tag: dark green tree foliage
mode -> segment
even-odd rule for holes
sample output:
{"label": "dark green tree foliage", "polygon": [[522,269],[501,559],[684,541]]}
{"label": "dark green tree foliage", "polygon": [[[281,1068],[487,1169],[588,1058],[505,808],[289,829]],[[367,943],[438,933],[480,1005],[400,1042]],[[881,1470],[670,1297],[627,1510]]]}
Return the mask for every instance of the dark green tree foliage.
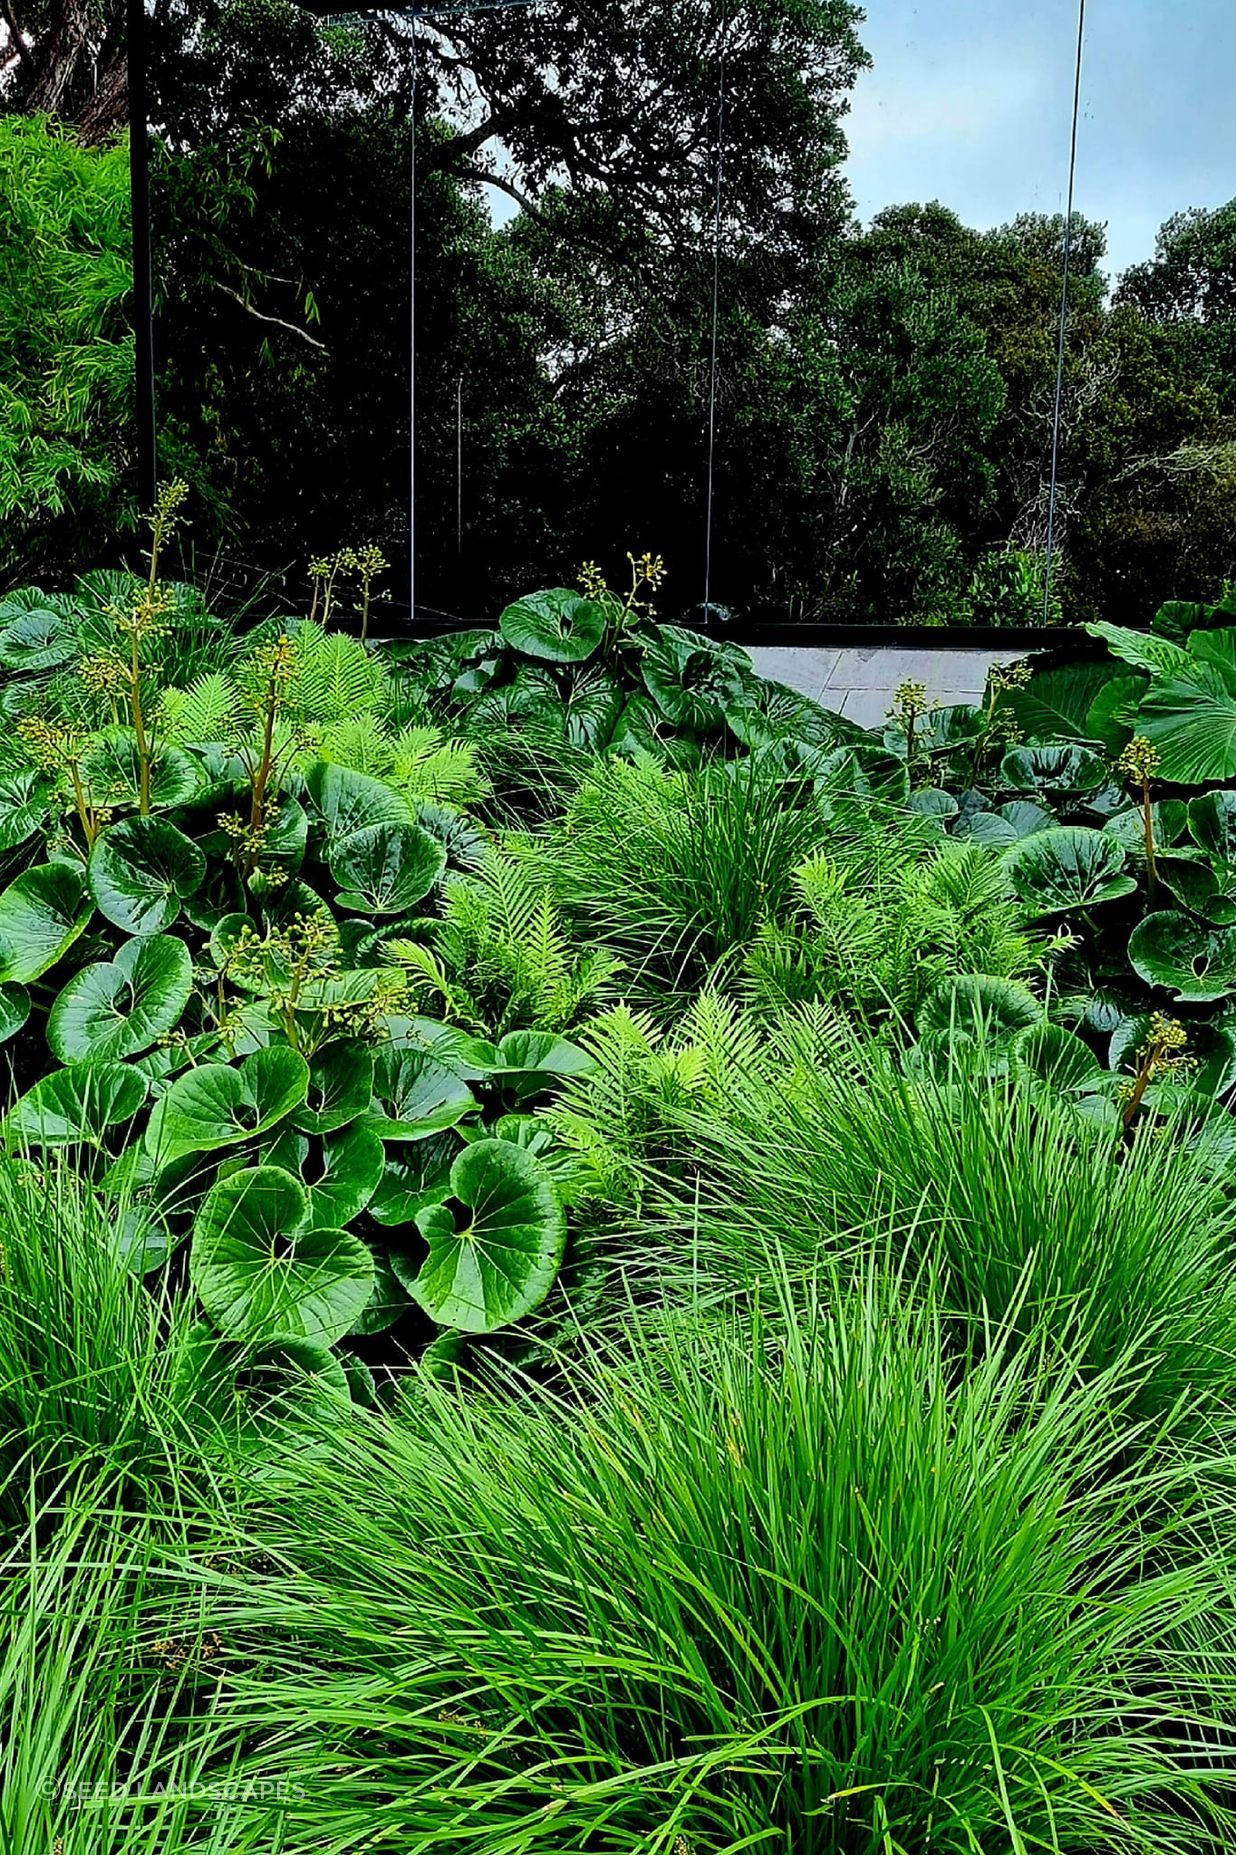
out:
{"label": "dark green tree foliage", "polygon": [[71,566],[79,548],[111,545],[116,525],[125,519],[133,341],[126,325],[126,300],[132,283],[128,259],[129,180],[125,150],[87,151],[42,118],[0,116],[0,499],[0,579],[18,575],[32,554]]}
{"label": "dark green tree foliage", "polygon": [[[842,0],[746,7],[726,18],[704,4],[615,4],[585,18],[571,5],[419,23],[396,19],[325,27],[283,4],[158,9],[159,121],[175,154],[163,163],[165,409],[188,451],[206,451],[228,507],[245,511],[249,530],[233,538],[276,564],[306,551],[324,530],[374,529],[397,561],[406,495],[409,192],[413,103],[417,127],[417,433],[422,597],[457,611],[535,573],[563,574],[621,534],[665,533],[681,587],[702,554],[717,109],[723,94],[726,125],[725,250],[741,287],[726,292],[726,398],[745,407],[755,383],[786,371],[766,349],[790,284],[839,237],[846,215],[839,104],[864,58]],[[765,431],[753,461],[766,503],[788,445],[776,422],[787,386],[762,404]],[[465,546],[457,547],[457,419],[463,425]],[[729,432],[736,502],[751,505],[736,431]],[[495,231],[486,204],[497,192],[519,209],[513,225]],[[214,390],[203,395],[201,355],[209,357]]]}
{"label": "dark green tree foliage", "polygon": [[[585,559],[619,575],[628,542],[664,553],[671,604],[689,613],[702,599],[711,459],[713,600],[814,619],[1020,623],[1040,616],[1064,224],[1037,214],[979,233],[938,203],[889,206],[866,229],[851,221],[843,175],[845,103],[864,58],[849,0],[610,0],[584,11],[572,0],[438,17],[316,17],[287,0],[158,0],[152,14],[162,466],[195,482],[194,552],[292,576],[299,598],[307,559],[351,539],[380,545],[396,598],[407,583],[411,175],[416,161],[418,593],[425,608],[479,616],[532,582],[571,581]],[[1061,435],[1054,616],[1147,619],[1173,593],[1216,599],[1236,568],[1236,203],[1170,219],[1153,258],[1108,289],[1102,226],[1074,220]],[[124,303],[92,286],[57,309],[73,360],[65,392],[55,357],[23,361],[23,377],[44,377],[71,465],[50,459],[60,514],[48,503],[48,459],[10,442],[9,581],[52,576],[98,549],[99,524],[117,526],[130,485],[115,328]],[[89,248],[94,282],[124,267],[123,153],[104,139],[125,111],[115,0],[79,13],[76,0],[33,0],[18,11],[26,39],[0,66],[5,108],[55,107],[97,151],[79,152],[61,284]],[[20,250],[6,262],[13,326],[38,331],[58,297]],[[27,172],[15,222],[38,221],[42,180]],[[719,140],[723,166],[719,250],[713,250]],[[68,132],[44,141],[69,162]]]}

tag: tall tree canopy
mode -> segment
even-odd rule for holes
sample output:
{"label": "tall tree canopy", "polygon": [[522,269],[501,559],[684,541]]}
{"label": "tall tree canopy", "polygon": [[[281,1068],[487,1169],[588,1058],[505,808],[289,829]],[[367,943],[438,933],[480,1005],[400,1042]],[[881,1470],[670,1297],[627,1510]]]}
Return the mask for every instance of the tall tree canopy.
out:
{"label": "tall tree canopy", "polygon": [[[1064,229],[1061,218],[1031,215],[979,232],[936,203],[896,204],[858,226],[844,182],[846,102],[866,58],[850,0],[542,0],[526,7],[456,6],[433,17],[316,15],[286,0],[151,0],[162,466],[193,480],[197,557],[230,559],[279,579],[330,543],[377,540],[399,585],[407,539],[411,179],[416,167],[418,588],[426,607],[478,616],[528,581],[570,578],[584,558],[617,565],[628,546],[662,551],[670,567],[667,596],[686,609],[702,597],[709,481],[713,599],[813,617],[991,622],[1040,612]],[[1145,617],[1166,594],[1211,595],[1236,569],[1236,202],[1170,219],[1151,259],[1108,288],[1102,225],[1075,218],[1061,415],[1057,586],[1068,616]],[[60,214],[56,278],[91,277],[100,289],[59,295],[20,254],[0,254],[13,326],[43,331],[35,422],[52,447],[9,442],[7,573],[59,566],[132,510],[122,389],[124,218],[103,208],[122,171],[126,81],[120,0],[0,0],[0,107],[36,123],[41,167],[16,178],[27,219],[61,171],[92,207]],[[52,303],[65,341],[47,343]]]}

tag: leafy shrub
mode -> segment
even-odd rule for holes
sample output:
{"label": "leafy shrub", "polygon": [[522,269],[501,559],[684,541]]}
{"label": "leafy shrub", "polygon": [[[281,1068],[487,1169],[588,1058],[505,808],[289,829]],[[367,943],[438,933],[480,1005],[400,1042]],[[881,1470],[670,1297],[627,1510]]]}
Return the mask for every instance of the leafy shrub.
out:
{"label": "leafy shrub", "polygon": [[797,907],[764,923],[747,959],[753,997],[772,1003],[828,998],[844,1012],[911,1014],[937,983],[951,975],[977,973],[1004,978],[1029,972],[1034,957],[1021,909],[1010,894],[1006,874],[986,849],[972,843],[951,843],[910,821],[859,813],[854,809],[829,838],[830,849],[816,853],[795,873]]}
{"label": "leafy shrub", "polygon": [[[81,589],[54,612],[55,662],[28,664],[2,818],[6,846],[23,865],[0,895],[0,1034],[13,1040],[25,1089],[1,1123],[11,1149],[66,1155],[112,1208],[133,1271],[185,1272],[236,1373],[271,1350],[328,1387],[372,1395],[364,1342],[399,1324],[394,1357],[444,1326],[484,1332],[520,1319],[548,1293],[564,1250],[564,1210],[525,1110],[585,1057],[556,1034],[603,982],[606,962],[570,959],[534,905],[522,946],[519,922],[480,908],[495,867],[517,876],[455,804],[487,790],[472,750],[428,728],[391,727],[387,672],[360,644],[307,625],[261,631],[231,660],[181,686],[167,682],[163,649],[186,602],[157,580],[154,562],[175,515],[175,495],[160,506],[149,581],[123,580],[103,607],[83,614]],[[465,1026],[419,1015],[413,978],[446,971],[422,941],[450,866],[487,875],[454,885],[440,929],[446,959],[461,965],[486,937],[494,956],[476,970],[483,999]],[[29,1029],[43,1017],[50,1068]],[[72,660],[76,677],[50,674]]]}

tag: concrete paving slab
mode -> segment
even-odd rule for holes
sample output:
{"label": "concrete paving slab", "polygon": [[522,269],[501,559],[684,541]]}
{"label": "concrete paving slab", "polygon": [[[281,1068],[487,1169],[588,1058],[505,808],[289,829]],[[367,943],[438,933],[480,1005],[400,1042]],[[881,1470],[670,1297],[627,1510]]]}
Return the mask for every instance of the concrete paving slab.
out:
{"label": "concrete paving slab", "polygon": [[[846,719],[864,728],[882,730],[885,723],[890,702],[888,695],[883,690],[863,688],[845,690],[839,711]],[[841,693],[830,691],[830,695]]]}
{"label": "concrete paving slab", "polygon": [[980,687],[984,685],[988,669],[994,661],[1012,661],[1016,653],[998,653],[987,651],[912,649],[888,646],[839,651],[829,679],[832,687],[895,689],[903,681],[924,682],[932,692],[934,687]]}
{"label": "concrete paving slab", "polygon": [[746,647],[758,675],[770,680],[784,683],[819,701],[842,651],[834,648],[780,647],[755,647]]}
{"label": "concrete paving slab", "polygon": [[[1015,660],[1024,653],[982,650],[935,650],[885,646],[826,649],[790,646],[750,647],[748,652],[758,673],[800,691],[826,707],[868,725],[879,725],[892,704],[897,686],[904,681],[923,683],[934,706],[981,702],[991,665]],[[871,701],[857,700],[864,692]]]}

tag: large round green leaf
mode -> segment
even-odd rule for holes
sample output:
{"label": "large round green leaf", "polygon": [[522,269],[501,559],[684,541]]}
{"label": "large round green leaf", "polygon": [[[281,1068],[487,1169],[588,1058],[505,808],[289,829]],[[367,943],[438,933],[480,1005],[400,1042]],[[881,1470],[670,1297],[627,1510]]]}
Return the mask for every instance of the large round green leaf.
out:
{"label": "large round green leaf", "polygon": [[446,852],[441,842],[418,824],[385,823],[365,827],[333,842],[330,860],[331,873],[342,888],[335,901],[342,908],[370,915],[405,914],[436,885],[446,865]]}
{"label": "large round green leaf", "polygon": [[1236,924],[1236,791],[1220,790],[1198,795],[1189,801],[1187,807],[1188,832],[1205,861],[1184,874],[1184,887],[1177,890],[1181,899],[1216,924]]}
{"label": "large round green leaf", "polygon": [[519,600],[505,609],[499,621],[499,628],[505,642],[522,654],[541,660],[564,663],[584,661],[595,652],[604,636],[606,621],[604,608],[568,589],[558,588],[540,591]]}
{"label": "large round green leaf", "polygon": [[1006,752],[1001,765],[1001,775],[1006,785],[1021,791],[1037,790],[1066,793],[1077,793],[1094,790],[1103,784],[1107,776],[1107,768],[1102,756],[1082,744],[1053,744],[1049,745],[1015,747]]}
{"label": "large round green leaf", "polygon": [[1168,677],[1187,670],[1193,661],[1187,650],[1167,637],[1097,621],[1086,625],[1085,629],[1106,642],[1114,655],[1138,669],[1146,671],[1156,677]]}
{"label": "large round green leaf", "polygon": [[147,1098],[147,1080],[139,1072],[121,1063],[90,1063],[59,1070],[41,1079],[14,1105],[2,1123],[5,1133],[18,1141],[47,1146],[97,1142],[108,1127],[131,1121]]}
{"label": "large round green leaf", "polygon": [[998,708],[1011,711],[1023,736],[1030,741],[1055,743],[1064,740],[1093,741],[1088,724],[1092,702],[1117,677],[1110,660],[1091,663],[1078,663],[1036,672],[1025,686],[1007,688],[1000,694]]}
{"label": "large round green leaf", "polygon": [[[111,732],[89,756],[83,768],[84,783],[95,804],[117,807],[137,807],[141,798],[141,762],[136,737],[130,729]],[[192,758],[181,749],[166,743],[158,743],[152,751],[150,774],[150,803],[156,810],[183,804],[193,797],[199,786],[198,770]]]}
{"label": "large round green leaf", "polygon": [[992,811],[980,810],[966,814],[955,830],[954,835],[999,847],[1010,846],[1031,835],[1055,827],[1057,820],[1052,812],[1030,800],[1011,800]]}
{"label": "large round green leaf", "polygon": [[1092,907],[1134,891],[1136,880],[1125,872],[1126,854],[1121,844],[1107,832],[1076,826],[1065,826],[1034,834],[1005,853],[1004,864],[1015,893],[1038,916]]}
{"label": "large round green leaf", "polygon": [[1091,740],[1099,743],[1113,756],[1121,752],[1136,729],[1139,705],[1150,680],[1143,674],[1133,672],[1127,675],[1112,677],[1096,695],[1090,707],[1085,731]]}
{"label": "large round green leaf", "polygon": [[490,840],[482,826],[465,813],[457,811],[450,805],[428,801],[417,804],[417,822],[443,846],[448,862],[455,866],[470,870],[480,867],[490,847]]}
{"label": "large round green leaf", "polygon": [[173,936],[160,935],[133,939],[120,948],[112,961],[88,966],[72,976],[53,1005],[47,1025],[48,1043],[61,1062],[111,1060],[137,1055],[177,1025],[192,991],[192,961],[187,945]]}
{"label": "large round green leaf", "polygon": [[249,1140],[266,1131],[305,1101],[310,1069],[302,1056],[286,1046],[273,1045],[255,1050],[238,1065],[203,1063],[176,1078],[154,1108],[144,1138],[148,1153],[163,1165],[187,1153],[210,1151]]}
{"label": "large round green leaf", "polygon": [[1179,1000],[1199,1003],[1217,1000],[1236,990],[1236,927],[1218,928],[1174,911],[1159,911],[1148,916],[1136,926],[1129,940],[1129,958],[1135,970],[1150,985],[1172,989]]}
{"label": "large round green leaf", "polygon": [[[1184,836],[1187,824],[1187,809],[1181,801],[1167,800],[1151,805],[1152,838],[1157,855],[1161,855]],[[1125,851],[1145,862],[1145,820],[1142,807],[1138,805],[1117,812],[1105,821],[1102,828],[1119,842]]]}
{"label": "large round green leaf", "polygon": [[938,820],[943,830],[945,821],[958,816],[959,806],[956,797],[942,788],[933,786],[919,788],[911,792],[908,803],[909,810],[914,814]]}
{"label": "large round green leaf", "polygon": [[1113,1080],[1086,1043],[1072,1031],[1044,1020],[1019,1032],[1011,1045],[1015,1070],[1035,1088],[1043,1087],[1052,1094],[1075,1098],[1111,1093]]}
{"label": "large round green leaf", "polygon": [[429,1247],[429,1254],[415,1277],[401,1270],[398,1256],[391,1262],[416,1302],[439,1324],[474,1333],[487,1332],[521,1319],[544,1299],[555,1279],[563,1253],[566,1232],[563,1211],[545,1171],[532,1154],[505,1141],[486,1139],[465,1148],[451,1168],[451,1195],[466,1211],[460,1223],[449,1204],[429,1206],[418,1213],[417,1224]]}
{"label": "large round green leaf", "polygon": [[367,1304],[373,1291],[373,1263],[363,1241],[342,1230],[306,1228],[310,1201],[300,1182],[279,1167],[261,1166],[240,1171],[211,1188],[194,1222],[190,1264],[192,1280],[205,1308],[225,1335],[241,1340],[268,1341],[286,1335],[328,1345],[348,1331]]}
{"label": "large round green leaf", "polygon": [[719,725],[733,705],[741,699],[751,674],[749,661],[734,647],[716,643],[680,627],[662,626],[645,648],[641,666],[645,686],[664,716],[677,726],[700,731]]}
{"label": "large round green leaf", "polygon": [[451,1166],[460,1149],[460,1137],[450,1131],[419,1143],[401,1147],[386,1156],[383,1174],[367,1207],[369,1215],[376,1223],[386,1226],[404,1225],[413,1221],[418,1211],[432,1203],[440,1203],[449,1195]]}
{"label": "large round green leaf", "polygon": [[176,919],[183,899],[199,888],[206,871],[206,860],[199,847],[166,819],[136,815],[106,827],[97,838],[89,862],[89,885],[102,914],[129,934],[146,935],[161,932]]}
{"label": "large round green leaf", "polygon": [[1153,632],[1183,645],[1191,632],[1206,622],[1210,608],[1197,601],[1169,600],[1160,605],[1151,622]]}
{"label": "large round green leaf", "polygon": [[0,984],[0,1042],[4,1042],[16,1034],[24,1025],[28,1019],[31,1007],[30,995],[23,986],[11,983]]}
{"label": "large round green leaf", "polygon": [[1158,777],[1175,783],[1197,785],[1236,779],[1236,694],[1218,665],[1197,661],[1187,675],[1152,685],[1140,703],[1137,731],[1151,741],[1159,753]]}
{"label": "large round green leaf", "polygon": [[323,1134],[344,1126],[368,1109],[371,1100],[374,1069],[373,1053],[361,1042],[349,1041],[329,1044],[314,1054],[310,1062],[308,1089],[304,1104],[294,1114],[294,1126],[307,1132]]}
{"label": "large round green leaf", "polygon": [[1215,865],[1195,853],[1192,857],[1177,855],[1160,857],[1156,866],[1159,880],[1182,906],[1213,924],[1225,926],[1236,924],[1236,867]]}
{"label": "large round green leaf", "polygon": [[1213,628],[1202,628],[1189,638],[1187,647],[1191,656],[1199,661],[1213,665],[1220,671],[1229,690],[1236,692],[1236,628],[1225,626]]}
{"label": "large round green leaf", "polygon": [[379,1050],[375,1062],[373,1107],[366,1119],[382,1138],[390,1140],[418,1140],[456,1125],[477,1105],[469,1087],[446,1067],[422,1052],[386,1045]]}
{"label": "large round green leaf", "polygon": [[[672,726],[649,694],[639,693],[629,698],[614,724],[608,745],[615,753],[629,757],[645,751],[667,759],[670,752],[666,737],[672,737]],[[743,705],[739,700],[727,714],[737,712]]]}
{"label": "large round green leaf", "polygon": [[1003,1040],[1044,1019],[1043,1004],[1020,982],[989,975],[957,975],[939,982],[923,1001],[916,1020],[920,1036],[934,1043],[950,1044],[960,1040]]}
{"label": "large round green leaf", "polygon": [[[946,755],[971,746],[982,736],[986,728],[986,719],[983,709],[967,703],[933,709],[920,717],[915,734],[916,750],[934,755]],[[902,755],[906,751],[907,737],[904,727],[896,723],[892,723],[884,729],[882,737],[886,747]]]}
{"label": "large round green leaf", "polygon": [[469,731],[476,738],[503,733],[520,735],[538,745],[564,740],[566,731],[566,712],[553,673],[543,666],[527,663],[521,665],[512,682],[490,689],[477,700],[470,712]]}
{"label": "large round green leaf", "polygon": [[0,896],[0,981],[30,982],[37,979],[59,961],[84,930],[94,911],[94,903],[87,891],[85,874],[76,864],[57,862],[33,867],[23,872]]}
{"label": "large round green leaf", "polygon": [[48,671],[70,661],[77,650],[76,628],[68,609],[53,596],[45,601],[38,595],[39,601],[20,611],[13,611],[11,598],[0,611],[0,667],[17,672],[36,673]]}
{"label": "large round green leaf", "polygon": [[1211,862],[1236,870],[1236,791],[1215,791],[1196,796],[1188,802],[1187,813],[1189,834]]}
{"label": "large round green leaf", "polygon": [[410,800],[378,779],[346,767],[318,760],[310,766],[305,775],[306,792],[318,819],[325,826],[330,839],[337,839],[379,823],[414,823],[414,811]]}
{"label": "large round green leaf", "polygon": [[322,1171],[310,1184],[310,1220],[313,1224],[342,1227],[351,1222],[370,1201],[383,1174],[384,1152],[382,1141],[376,1132],[361,1124],[355,1123],[326,1136],[322,1143]]}
{"label": "large round green leaf", "polygon": [[23,843],[38,830],[50,826],[55,817],[50,795],[50,784],[36,769],[24,767],[0,771],[0,853],[9,851]]}
{"label": "large round green leaf", "polygon": [[624,705],[623,689],[618,679],[599,666],[584,674],[568,693],[564,701],[568,742],[599,752],[610,740]]}
{"label": "large round green leaf", "polygon": [[595,1059],[579,1046],[551,1032],[522,1030],[510,1032],[502,1039],[498,1047],[502,1068],[496,1072],[496,1081],[507,1083],[522,1095],[550,1087],[559,1079],[589,1075],[596,1069]]}
{"label": "large round green leaf", "polygon": [[409,1018],[394,1015],[387,1021],[392,1045],[428,1054],[465,1082],[480,1081],[502,1065],[495,1044],[472,1036],[458,1027],[430,1018]]}

